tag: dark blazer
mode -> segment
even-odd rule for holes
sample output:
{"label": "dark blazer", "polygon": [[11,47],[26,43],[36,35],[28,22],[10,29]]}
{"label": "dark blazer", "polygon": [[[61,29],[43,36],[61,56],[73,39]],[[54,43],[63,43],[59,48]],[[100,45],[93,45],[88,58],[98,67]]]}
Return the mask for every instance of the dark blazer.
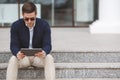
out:
{"label": "dark blazer", "polygon": [[[29,29],[25,24],[23,19],[20,19],[18,20],[12,24],[11,29],[11,34],[10,38],[11,36],[10,45],[10,49],[13,54],[13,55],[17,56],[16,55],[20,50],[22,48],[28,48],[29,46],[29,41],[30,37],[29,33]],[[32,45],[33,48],[41,48],[47,53],[45,54],[49,54],[51,50],[52,47],[51,42],[51,32],[49,24],[45,21],[41,19],[37,18],[36,20],[36,24],[35,24],[33,36]]]}

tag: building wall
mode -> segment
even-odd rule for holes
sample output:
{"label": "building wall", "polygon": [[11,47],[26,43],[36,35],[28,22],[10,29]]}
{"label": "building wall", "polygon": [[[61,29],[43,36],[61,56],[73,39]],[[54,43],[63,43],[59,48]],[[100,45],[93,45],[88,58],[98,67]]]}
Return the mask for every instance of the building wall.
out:
{"label": "building wall", "polygon": [[[41,6],[39,10],[37,11],[39,12],[41,12],[37,14],[42,16],[40,17],[48,21],[51,26],[62,26],[60,27],[65,26],[69,27],[72,26],[84,26],[82,25],[89,23],[87,22],[91,22],[96,19],[93,19],[97,17],[93,16],[97,14],[94,14],[94,0],[4,0],[0,0],[0,4],[8,4],[8,5],[13,4],[14,4],[18,5],[18,1],[20,1],[20,4],[22,4],[27,1],[31,1],[37,4],[40,4]],[[3,20],[3,17],[4,19],[6,15],[4,15],[3,12],[4,7],[2,7],[2,5],[0,7],[0,25],[4,26],[3,25],[3,24],[6,25],[11,25],[11,23],[15,20],[19,18],[19,13],[17,13],[22,11],[18,11],[20,7],[16,6],[17,10],[14,14],[15,14],[14,17],[10,16],[12,15],[7,15],[9,17],[10,21],[7,22],[7,20]],[[7,14],[7,12],[14,12],[15,9],[8,9],[6,13]],[[15,19],[10,19],[10,17],[13,18],[14,18]],[[54,3],[52,2],[54,1]],[[14,11],[11,11],[12,10]]]}

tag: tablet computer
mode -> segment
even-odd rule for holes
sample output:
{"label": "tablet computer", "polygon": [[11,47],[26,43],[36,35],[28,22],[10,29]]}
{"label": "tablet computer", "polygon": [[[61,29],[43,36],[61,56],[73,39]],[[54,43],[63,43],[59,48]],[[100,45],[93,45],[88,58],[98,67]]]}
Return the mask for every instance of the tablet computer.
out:
{"label": "tablet computer", "polygon": [[31,48],[33,49],[25,48],[21,48],[21,52],[28,56],[34,56],[34,54],[36,54],[38,52],[42,52],[42,49],[40,48]]}

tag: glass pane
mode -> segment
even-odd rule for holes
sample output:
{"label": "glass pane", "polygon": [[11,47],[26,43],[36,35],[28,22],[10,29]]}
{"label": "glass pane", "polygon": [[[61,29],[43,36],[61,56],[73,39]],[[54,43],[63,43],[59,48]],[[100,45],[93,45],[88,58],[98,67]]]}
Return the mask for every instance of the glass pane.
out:
{"label": "glass pane", "polygon": [[41,4],[41,18],[47,20],[51,26],[71,26],[72,24],[72,0],[37,0],[39,1],[36,0],[36,2],[40,2]]}
{"label": "glass pane", "polygon": [[[36,12],[40,12],[38,14],[39,16],[37,17],[39,17],[47,21],[49,21],[47,22],[51,25],[49,26],[72,26],[72,8],[73,4],[72,6],[72,0],[20,0],[20,8],[21,8],[23,3],[27,1],[31,1],[35,3],[37,5],[38,5],[37,9],[38,11]],[[21,14],[20,16],[22,17]]]}
{"label": "glass pane", "polygon": [[72,5],[72,0],[55,0],[55,5],[54,3],[55,11],[54,15],[55,13],[54,18],[54,26],[72,26],[72,9],[73,3]]}
{"label": "glass pane", "polygon": [[11,24],[12,23],[16,20],[18,19],[18,5],[16,0],[0,0],[0,26],[10,26]]}
{"label": "glass pane", "polygon": [[75,18],[74,16],[75,20],[75,26],[86,26],[87,25],[94,20],[94,10],[93,12],[94,8],[93,10],[94,4],[94,0],[75,0],[74,4],[75,3],[74,5],[76,6],[74,6],[75,10],[74,14],[75,12]]}

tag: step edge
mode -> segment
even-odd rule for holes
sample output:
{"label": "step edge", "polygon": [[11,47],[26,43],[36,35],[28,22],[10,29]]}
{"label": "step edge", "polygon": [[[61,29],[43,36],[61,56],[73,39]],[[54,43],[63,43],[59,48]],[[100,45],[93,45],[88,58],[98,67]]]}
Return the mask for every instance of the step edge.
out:
{"label": "step edge", "polygon": [[114,68],[118,68],[116,69],[120,68],[120,63],[55,63],[57,68],[85,68],[83,69],[88,68],[92,68],[90,69],[94,68],[92,69],[97,68],[95,69],[99,68],[97,69],[102,68],[110,68],[108,69],[112,68],[110,69]]}
{"label": "step edge", "polygon": [[[51,54],[58,53],[114,53],[112,52],[116,53],[120,53],[120,50],[85,50],[73,51],[75,50],[71,51],[73,50],[69,51],[63,50],[64,51],[60,50],[61,51],[58,50],[54,50],[56,51],[51,51]],[[9,51],[0,51],[0,54],[5,54],[3,53],[10,54],[12,53]]]}
{"label": "step edge", "polygon": [[[60,69],[65,68],[63,69],[67,68],[66,69],[76,68],[83,69],[81,68],[86,69],[119,69],[120,67],[120,63],[55,63],[56,70],[58,67]],[[6,69],[8,65],[8,63],[0,63],[0,69]],[[31,69],[33,68],[28,68]],[[42,67],[41,66],[41,68],[42,68]]]}
{"label": "step edge", "polygon": [[[57,78],[59,79],[55,79],[58,80],[120,80],[120,78]],[[46,80],[44,79],[17,79],[20,80]],[[4,79],[0,79],[1,80],[6,80]]]}

